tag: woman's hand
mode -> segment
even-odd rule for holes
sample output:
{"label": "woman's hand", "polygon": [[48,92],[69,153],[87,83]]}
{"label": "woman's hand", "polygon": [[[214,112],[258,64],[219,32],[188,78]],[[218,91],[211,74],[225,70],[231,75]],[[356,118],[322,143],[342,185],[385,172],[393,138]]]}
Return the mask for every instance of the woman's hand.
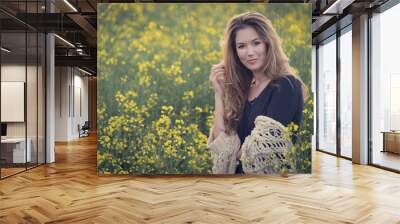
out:
{"label": "woman's hand", "polygon": [[224,93],[225,72],[225,66],[223,62],[220,63],[212,66],[211,71],[209,77],[209,79],[212,84],[216,95],[222,97]]}
{"label": "woman's hand", "polygon": [[212,66],[211,71],[209,77],[210,82],[212,83],[215,93],[215,103],[214,120],[212,130],[211,140],[215,139],[221,132],[225,131],[224,116],[224,106],[223,101],[224,93],[225,71],[225,66],[222,61],[221,63]]}

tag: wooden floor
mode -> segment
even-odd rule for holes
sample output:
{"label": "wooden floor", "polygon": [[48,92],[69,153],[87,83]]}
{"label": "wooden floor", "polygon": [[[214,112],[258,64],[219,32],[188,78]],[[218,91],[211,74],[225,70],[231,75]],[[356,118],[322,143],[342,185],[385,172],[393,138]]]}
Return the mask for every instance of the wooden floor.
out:
{"label": "wooden floor", "polygon": [[38,165],[36,164],[30,164],[28,163],[26,168],[25,169],[25,164],[18,164],[18,166],[16,167],[12,167],[0,168],[1,174],[1,178],[4,178],[24,171],[28,169],[32,169],[36,167]]}
{"label": "wooden floor", "polygon": [[19,168],[0,168],[1,170],[1,176],[2,178],[5,177],[21,172],[26,170],[25,166],[24,168],[17,167]]}
{"label": "wooden floor", "polygon": [[400,175],[369,166],[352,165],[350,161],[341,159],[318,152],[313,153],[313,175],[296,175],[286,178],[274,176],[210,177],[98,177],[96,171],[96,142],[94,137],[67,144],[58,144],[56,148],[56,163],[39,167],[21,174],[0,181],[0,223],[172,223],[380,223],[400,223]]}
{"label": "wooden floor", "polygon": [[382,152],[378,150],[375,150],[373,156],[373,163],[379,165],[393,169],[398,170],[400,170],[400,154],[397,154],[389,152]]}

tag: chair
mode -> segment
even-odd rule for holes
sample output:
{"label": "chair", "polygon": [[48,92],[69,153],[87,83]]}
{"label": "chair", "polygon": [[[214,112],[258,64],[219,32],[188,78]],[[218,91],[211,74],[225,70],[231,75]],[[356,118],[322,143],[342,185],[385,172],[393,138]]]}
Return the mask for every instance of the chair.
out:
{"label": "chair", "polygon": [[89,134],[90,124],[89,126],[89,121],[85,121],[84,125],[81,128],[79,124],[78,123],[79,138],[83,137],[87,137]]}

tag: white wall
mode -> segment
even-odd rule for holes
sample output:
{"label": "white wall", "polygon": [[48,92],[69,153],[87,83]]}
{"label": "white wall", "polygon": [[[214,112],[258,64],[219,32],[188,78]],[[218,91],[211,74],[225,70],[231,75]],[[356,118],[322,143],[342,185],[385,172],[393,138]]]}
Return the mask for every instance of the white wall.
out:
{"label": "white wall", "polygon": [[56,67],[55,70],[55,141],[68,141],[68,102],[69,98],[68,93],[68,87],[70,82],[68,74],[68,67]]}
{"label": "white wall", "polygon": [[[1,81],[18,81],[25,82],[25,76],[26,72],[25,69],[25,64],[23,65],[14,64],[11,64],[7,65],[2,65],[1,68]],[[10,137],[25,137],[25,123],[23,122],[7,122],[7,136]],[[6,110],[8,108],[1,108],[2,110]]]}
{"label": "white wall", "polygon": [[[20,81],[25,82],[25,64],[23,65],[19,65],[16,64],[12,65],[2,65],[1,68],[1,77],[2,81]],[[29,70],[29,65],[28,68]]]}
{"label": "white wall", "polygon": [[[26,121],[18,122],[7,122],[7,137],[12,138],[23,138],[27,136],[31,143],[30,147],[32,152],[32,161],[35,162],[38,157],[40,163],[44,163],[44,153],[45,148],[44,135],[45,134],[44,127],[45,123],[44,116],[44,86],[42,68],[41,66],[36,67],[31,65],[25,66],[25,64],[15,64],[2,64],[1,69],[2,81],[17,82],[26,82],[26,105],[22,106],[21,111],[24,114],[26,109]],[[2,107],[1,110],[13,110],[10,107],[6,108]],[[7,97],[7,95],[2,95],[2,98]],[[24,80],[27,76],[27,82]],[[12,113],[14,111],[7,111]]]}
{"label": "white wall", "polygon": [[78,127],[77,129],[78,124],[83,125],[85,121],[88,121],[88,78],[86,75],[85,77],[81,76],[83,74],[79,72],[77,76],[76,74],[77,70],[75,70],[74,81],[74,97],[74,106],[73,110],[74,110],[72,122],[72,133],[71,131],[72,136],[78,137],[79,133],[78,132]]}
{"label": "white wall", "polygon": [[[36,109],[37,105],[36,92],[36,80],[30,75],[34,74],[36,77],[36,66],[29,66],[29,64],[26,68],[24,63],[23,65],[17,64],[5,64],[1,66],[1,81],[8,82],[26,82],[25,77],[28,71],[28,77],[27,100],[27,114],[28,136],[34,132],[36,136],[36,126],[37,120]],[[25,122],[7,122],[7,133],[8,137],[25,137]],[[9,108],[0,108],[3,110],[7,110]]]}
{"label": "white wall", "polygon": [[78,124],[83,125],[88,119],[88,78],[84,76],[80,71],[75,68],[69,67],[56,67],[56,72],[55,111],[56,128],[55,139],[57,141],[67,141],[79,138],[78,128]]}

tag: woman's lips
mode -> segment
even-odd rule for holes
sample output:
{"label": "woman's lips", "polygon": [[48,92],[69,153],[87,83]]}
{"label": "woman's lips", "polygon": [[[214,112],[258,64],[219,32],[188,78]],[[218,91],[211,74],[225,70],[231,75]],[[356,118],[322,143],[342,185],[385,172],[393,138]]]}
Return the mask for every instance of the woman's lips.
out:
{"label": "woman's lips", "polygon": [[251,59],[247,61],[249,64],[255,64],[257,60],[258,59]]}

